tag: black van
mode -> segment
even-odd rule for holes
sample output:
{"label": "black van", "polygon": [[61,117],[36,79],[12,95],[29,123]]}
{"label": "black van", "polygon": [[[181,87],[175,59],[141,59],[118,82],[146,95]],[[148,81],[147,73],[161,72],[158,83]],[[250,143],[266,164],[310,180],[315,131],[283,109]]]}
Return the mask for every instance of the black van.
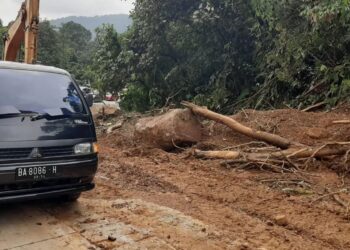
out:
{"label": "black van", "polygon": [[90,190],[94,188],[93,179],[97,169],[98,161],[98,152],[95,128],[89,107],[93,103],[87,103],[81,91],[68,72],[52,67],[5,62],[0,62],[0,203],[7,202],[56,197],[64,198],[66,200],[76,200],[81,192]]}

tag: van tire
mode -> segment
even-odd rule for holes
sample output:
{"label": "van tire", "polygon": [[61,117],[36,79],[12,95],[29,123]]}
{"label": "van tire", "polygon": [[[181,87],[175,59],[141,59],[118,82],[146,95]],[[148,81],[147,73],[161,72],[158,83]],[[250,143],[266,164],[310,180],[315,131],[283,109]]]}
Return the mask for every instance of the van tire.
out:
{"label": "van tire", "polygon": [[62,201],[67,202],[75,202],[80,198],[81,194],[82,193],[75,193],[73,194],[69,194],[62,197]]}

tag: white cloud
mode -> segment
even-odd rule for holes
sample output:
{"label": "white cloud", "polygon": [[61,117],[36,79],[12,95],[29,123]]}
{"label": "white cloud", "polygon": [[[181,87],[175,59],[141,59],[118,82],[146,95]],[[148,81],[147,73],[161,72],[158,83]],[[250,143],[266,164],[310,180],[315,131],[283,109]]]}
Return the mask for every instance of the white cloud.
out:
{"label": "white cloud", "polygon": [[[81,16],[93,16],[98,15],[128,13],[132,10],[133,6],[133,0],[40,0],[40,14],[41,18],[46,19],[53,19],[72,15]],[[15,19],[18,11],[21,5],[24,0],[0,0],[0,19],[2,19],[5,25],[10,21]]]}

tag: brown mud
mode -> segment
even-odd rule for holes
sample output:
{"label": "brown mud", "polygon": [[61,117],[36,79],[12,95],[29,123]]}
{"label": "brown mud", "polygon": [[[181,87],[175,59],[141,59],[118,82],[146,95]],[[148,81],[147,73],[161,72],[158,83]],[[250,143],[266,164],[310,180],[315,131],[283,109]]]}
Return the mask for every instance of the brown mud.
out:
{"label": "brown mud", "polygon": [[[350,217],[348,205],[350,201],[350,182],[347,171],[350,163],[340,166],[342,159],[313,160],[311,169],[298,173],[273,173],[268,171],[243,169],[223,166],[219,160],[204,160],[196,159],[189,155],[189,150],[168,152],[148,147],[133,139],[133,126],[136,120],[131,118],[118,130],[108,135],[102,133],[99,137],[101,156],[100,168],[96,178],[97,188],[92,192],[84,195],[81,204],[88,207],[99,218],[85,223],[93,224],[102,218],[122,225],[135,233],[136,238],[141,237],[137,246],[149,249],[350,249]],[[293,110],[279,110],[263,112],[246,110],[234,117],[241,122],[258,129],[275,133],[307,145],[321,145],[326,142],[350,141],[350,125],[331,125],[332,121],[337,120],[349,119],[350,111],[346,107],[336,111],[320,113],[305,113]],[[204,121],[205,127],[206,139],[195,147],[206,149],[222,149],[250,142],[249,138],[234,133],[223,126]],[[101,239],[90,237],[92,242],[103,248],[111,249],[118,248],[130,249],[137,240],[127,243],[117,237],[115,241],[107,241],[105,235]],[[69,214],[68,218],[81,216]]]}

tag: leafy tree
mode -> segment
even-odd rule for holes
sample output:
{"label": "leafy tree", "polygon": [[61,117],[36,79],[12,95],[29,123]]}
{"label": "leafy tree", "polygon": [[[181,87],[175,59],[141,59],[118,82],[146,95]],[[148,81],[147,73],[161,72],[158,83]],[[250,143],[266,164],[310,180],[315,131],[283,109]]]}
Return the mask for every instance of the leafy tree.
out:
{"label": "leafy tree", "polygon": [[[294,107],[306,106],[321,101],[326,101],[333,106],[341,100],[350,99],[350,0],[161,0],[136,0],[132,14],[133,24],[125,34],[118,34],[112,25],[104,25],[97,29],[97,38],[91,41],[91,33],[82,26],[73,22],[68,22],[58,29],[54,29],[47,21],[40,24],[39,45],[39,62],[64,68],[71,71],[80,84],[91,84],[99,88],[102,93],[107,92],[120,93],[122,99],[121,106],[126,109],[143,111],[173,103],[177,104],[182,100],[191,100],[217,110],[229,113],[242,107],[266,108],[279,107],[287,104]],[[0,22],[0,35],[6,31]]]}
{"label": "leafy tree", "polygon": [[71,21],[72,22],[65,23],[61,26],[59,30],[63,44],[68,47],[75,50],[78,53],[84,51],[87,47],[88,46],[90,41],[91,41],[92,35],[90,31],[85,28],[81,25],[73,22]]}
{"label": "leafy tree", "polygon": [[309,104],[315,102],[327,100],[331,105],[335,105],[337,101],[349,95],[350,84],[349,86],[350,73],[349,69],[350,57],[349,21],[350,23],[349,1],[338,0],[330,1],[292,0],[288,1],[268,0],[254,0],[253,4],[258,18],[258,23],[255,27],[258,58],[256,59],[260,74],[260,94],[253,100],[257,107],[276,105],[286,102],[296,107]]}
{"label": "leafy tree", "polygon": [[94,59],[93,63],[95,71],[98,76],[97,78],[96,87],[103,93],[109,92],[116,93],[120,91],[124,87],[123,83],[123,79],[121,77],[121,70],[119,67],[119,56],[121,52],[121,47],[117,33],[113,26],[114,25],[103,25],[96,29],[95,51],[94,55]]}
{"label": "leafy tree", "polygon": [[85,28],[81,25],[73,22],[69,22],[62,25],[59,30],[59,43],[61,57],[60,62],[61,60],[60,67],[66,69],[71,72],[76,79],[80,84],[85,85],[89,83],[89,79],[85,79],[85,70],[92,62],[91,56],[92,48],[91,40],[92,36],[90,31]]}
{"label": "leafy tree", "polygon": [[146,108],[158,107],[171,102],[177,103],[184,99],[190,99],[218,110],[229,112],[242,106],[261,107],[276,107],[288,104],[295,107],[304,106],[320,101],[327,100],[330,105],[335,105],[338,101],[349,97],[350,84],[350,42],[349,35],[350,11],[349,0],[193,0],[165,1],[147,0],[137,0],[132,15],[134,23],[127,35],[128,44],[123,47],[123,52],[129,52],[127,68],[129,73],[126,90],[123,96],[123,103],[139,103],[141,106],[125,105],[140,110]]}
{"label": "leafy tree", "polygon": [[[213,108],[219,109],[228,105],[229,100],[245,95],[245,89],[254,83],[254,70],[252,58],[254,50],[254,43],[249,29],[252,25],[251,13],[249,4],[243,0],[184,0],[174,1],[168,0],[162,1],[148,0],[146,1],[136,1],[135,9],[132,15],[134,24],[128,35],[129,44],[126,50],[133,53],[129,83],[135,85],[128,91],[136,91],[148,97],[150,107],[162,106],[170,101],[177,102],[183,99],[194,99]],[[142,86],[142,91],[139,91],[137,86]],[[234,20],[235,25],[231,25]],[[128,95],[136,97],[132,94]]]}
{"label": "leafy tree", "polygon": [[61,51],[61,50],[59,42],[59,36],[60,34],[51,26],[49,21],[44,21],[40,23],[39,27],[40,33],[39,31],[38,44],[38,61],[42,64],[56,66],[60,66],[61,62],[61,57],[60,59]]}

